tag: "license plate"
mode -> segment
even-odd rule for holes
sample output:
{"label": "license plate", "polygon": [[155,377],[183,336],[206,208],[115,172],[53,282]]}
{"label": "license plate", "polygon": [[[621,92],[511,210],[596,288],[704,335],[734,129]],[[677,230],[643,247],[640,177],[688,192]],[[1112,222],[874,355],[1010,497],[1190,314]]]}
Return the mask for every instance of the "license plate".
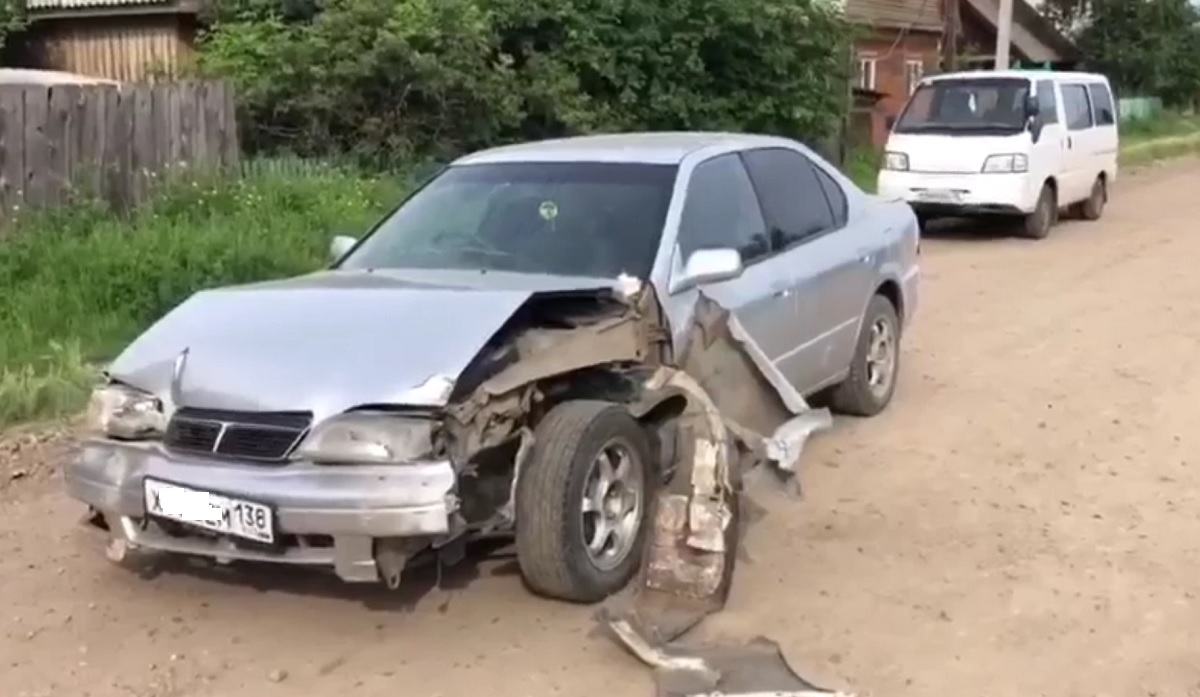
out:
{"label": "license plate", "polygon": [[270,507],[259,503],[187,488],[177,485],[146,478],[144,482],[145,507],[149,515],[196,526],[213,532],[269,544],[275,541],[274,514]]}
{"label": "license plate", "polygon": [[924,190],[917,193],[919,198],[924,201],[947,203],[955,203],[960,200],[960,196],[959,192],[952,190]]}

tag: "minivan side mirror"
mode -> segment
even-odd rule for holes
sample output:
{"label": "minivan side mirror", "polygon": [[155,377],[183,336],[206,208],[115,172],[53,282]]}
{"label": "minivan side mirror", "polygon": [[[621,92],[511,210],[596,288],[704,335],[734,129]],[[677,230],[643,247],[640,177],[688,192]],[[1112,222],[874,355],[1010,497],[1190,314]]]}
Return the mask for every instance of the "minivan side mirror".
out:
{"label": "minivan side mirror", "polygon": [[329,248],[330,263],[336,263],[343,257],[356,245],[358,240],[350,236],[340,235],[333,238]]}
{"label": "minivan side mirror", "polygon": [[1024,99],[1023,106],[1024,116],[1027,120],[1035,118],[1040,115],[1040,105],[1037,96],[1032,94],[1026,94]]}

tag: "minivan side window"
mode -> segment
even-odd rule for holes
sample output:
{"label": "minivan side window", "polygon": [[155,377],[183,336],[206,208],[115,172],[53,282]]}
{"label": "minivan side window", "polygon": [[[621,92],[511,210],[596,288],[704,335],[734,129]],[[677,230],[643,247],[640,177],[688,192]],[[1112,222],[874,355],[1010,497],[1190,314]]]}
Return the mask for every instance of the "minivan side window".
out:
{"label": "minivan side window", "polygon": [[1065,117],[1068,129],[1072,131],[1085,130],[1093,126],[1092,112],[1087,87],[1080,84],[1062,85]]}
{"label": "minivan side window", "polygon": [[760,148],[743,152],[743,157],[762,206],[773,245],[781,249],[785,249],[836,227],[834,215],[812,164],[803,154],[786,148]]}
{"label": "minivan side window", "polygon": [[1054,81],[1049,80],[1037,81],[1036,87],[1039,115],[1042,125],[1058,124],[1057,94]]}
{"label": "minivan side window", "polygon": [[744,264],[748,265],[769,255],[770,249],[766,227],[753,185],[740,158],[733,152],[699,163],[691,174],[682,211],[677,241],[685,263],[693,252],[701,249],[734,248],[740,252]]}
{"label": "minivan side window", "polygon": [[1087,87],[1094,111],[1095,123],[1099,126],[1108,126],[1116,124],[1115,109],[1111,93],[1107,85],[1100,83],[1093,83]]}

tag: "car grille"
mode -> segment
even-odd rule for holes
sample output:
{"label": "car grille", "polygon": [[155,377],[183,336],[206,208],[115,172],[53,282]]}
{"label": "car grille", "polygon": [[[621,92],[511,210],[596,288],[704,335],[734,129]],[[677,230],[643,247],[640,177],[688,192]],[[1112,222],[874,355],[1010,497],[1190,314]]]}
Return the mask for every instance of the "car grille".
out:
{"label": "car grille", "polygon": [[285,460],[311,426],[312,415],[307,412],[237,412],[189,408],[184,407],[175,412],[168,425],[163,443],[171,450],[264,462],[277,462]]}

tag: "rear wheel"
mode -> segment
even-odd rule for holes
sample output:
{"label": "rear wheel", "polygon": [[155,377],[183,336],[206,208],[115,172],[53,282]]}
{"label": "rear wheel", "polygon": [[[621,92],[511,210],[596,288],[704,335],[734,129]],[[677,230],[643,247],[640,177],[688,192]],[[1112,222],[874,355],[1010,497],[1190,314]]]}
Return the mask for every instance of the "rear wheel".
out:
{"label": "rear wheel", "polygon": [[1031,239],[1043,239],[1047,237],[1057,218],[1057,198],[1054,188],[1048,183],[1043,185],[1034,211],[1025,216],[1020,227],[1021,236]]}
{"label": "rear wheel", "polygon": [[538,594],[562,600],[587,603],[596,602],[622,589],[638,570],[647,533],[647,515],[654,479],[650,446],[643,428],[622,406],[600,401],[567,401],[553,408],[537,426],[532,454],[519,473],[516,496],[516,541],[518,561],[526,584]]}
{"label": "rear wheel", "polygon": [[1093,221],[1099,220],[1102,217],[1108,196],[1107,191],[1106,180],[1101,176],[1096,179],[1094,183],[1088,199],[1079,205],[1078,216],[1084,220]]}
{"label": "rear wheel", "polygon": [[896,309],[884,295],[874,295],[868,305],[858,340],[849,376],[832,391],[832,407],[840,413],[865,417],[873,416],[883,411],[889,404],[894,394],[899,366],[900,334],[899,318]]}

